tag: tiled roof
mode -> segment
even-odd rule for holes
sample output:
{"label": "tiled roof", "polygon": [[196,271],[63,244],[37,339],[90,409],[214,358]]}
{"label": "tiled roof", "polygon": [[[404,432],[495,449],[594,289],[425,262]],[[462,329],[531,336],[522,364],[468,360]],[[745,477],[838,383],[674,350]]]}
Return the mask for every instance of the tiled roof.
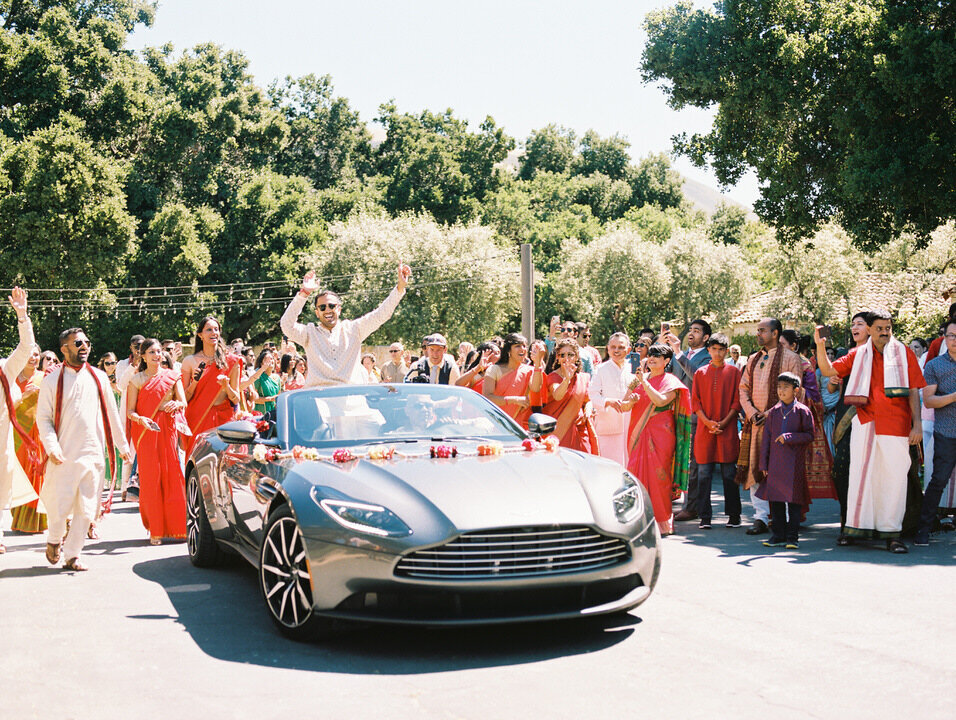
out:
{"label": "tiled roof", "polygon": [[[948,275],[930,276],[866,272],[861,274],[858,282],[851,294],[852,312],[883,307],[893,313],[912,313],[918,309],[920,314],[944,314],[956,295],[956,276]],[[779,296],[778,290],[764,291],[752,297],[738,308],[731,321],[733,326],[757,322],[767,315],[767,310]],[[833,309],[833,317],[848,317],[849,313],[845,301],[841,299]]]}

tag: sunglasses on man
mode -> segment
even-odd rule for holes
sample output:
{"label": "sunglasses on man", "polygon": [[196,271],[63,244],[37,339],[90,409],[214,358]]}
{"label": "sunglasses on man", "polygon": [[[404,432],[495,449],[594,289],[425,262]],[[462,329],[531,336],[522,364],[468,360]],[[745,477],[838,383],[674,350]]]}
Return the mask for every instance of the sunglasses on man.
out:
{"label": "sunglasses on man", "polygon": [[90,340],[86,339],[85,340],[77,339],[73,341],[76,348],[87,347],[91,346]]}
{"label": "sunglasses on man", "polygon": [[333,310],[338,307],[339,303],[323,303],[316,306],[319,312],[323,312],[327,309],[331,309]]}
{"label": "sunglasses on man", "polygon": [[567,333],[575,333],[578,331],[572,326],[562,327],[562,332]]}

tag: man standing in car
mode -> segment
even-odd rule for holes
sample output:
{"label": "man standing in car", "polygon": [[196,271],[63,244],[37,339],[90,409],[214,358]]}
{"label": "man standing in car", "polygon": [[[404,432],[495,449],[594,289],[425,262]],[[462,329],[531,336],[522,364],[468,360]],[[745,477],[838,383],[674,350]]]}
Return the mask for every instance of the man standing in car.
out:
{"label": "man standing in car", "polygon": [[342,303],[338,295],[330,290],[322,290],[315,298],[315,309],[319,323],[302,324],[297,321],[309,296],[318,289],[315,271],[309,271],[304,277],[301,288],[281,318],[280,325],[287,338],[305,348],[308,371],[304,386],[311,387],[344,384],[361,384],[363,380],[359,371],[362,342],[390,318],[404,294],[412,271],[407,265],[400,263],[397,272],[397,284],[378,308],[355,320],[340,320]]}

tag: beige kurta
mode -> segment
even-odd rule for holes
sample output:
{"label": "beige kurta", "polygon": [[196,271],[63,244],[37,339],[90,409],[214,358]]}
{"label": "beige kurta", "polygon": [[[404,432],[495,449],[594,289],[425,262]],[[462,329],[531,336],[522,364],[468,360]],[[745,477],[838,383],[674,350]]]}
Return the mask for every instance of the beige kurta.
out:
{"label": "beige kurta", "polygon": [[595,409],[594,423],[600,455],[614,460],[627,467],[629,453],[627,440],[631,411],[622,412],[606,407],[607,402],[611,400],[622,400],[628,393],[630,384],[635,378],[627,362],[620,368],[612,359],[597,366],[592,376],[589,388],[589,397]]}
{"label": "beige kurta", "polygon": [[[771,351],[760,350],[749,357],[747,365],[743,370],[739,387],[739,394],[741,406],[748,420],[758,412],[763,412],[768,409],[771,384],[775,386],[776,378],[770,376],[776,353],[783,352],[778,373],[791,372],[802,380],[803,376],[801,357],[792,351],[779,346]],[[763,425],[753,425],[749,457],[750,459],[747,478],[744,487],[748,489],[755,484],[754,471],[759,465],[759,453],[762,441]],[[796,398],[803,403],[806,394],[802,387],[797,391]],[[756,355],[756,361],[752,378],[748,368]]]}
{"label": "beige kurta", "polygon": [[[36,420],[41,440],[48,453],[60,452],[65,460],[60,465],[48,460],[41,497],[47,509],[49,528],[48,543],[59,543],[66,531],[66,520],[72,512],[73,517],[70,532],[64,543],[63,552],[66,559],[78,557],[84,543],[89,526],[98,513],[105,468],[104,448],[106,444],[106,434],[103,425],[99,391],[89,370],[77,371],[65,365],[44,377],[40,389]],[[122,454],[129,452],[124,428],[105,373],[96,368],[90,368],[97,376],[106,396],[106,408],[116,449]],[[64,373],[60,426],[58,432],[54,430],[57,385],[60,373]]]}
{"label": "beige kurta", "polygon": [[[0,446],[2,453],[0,460],[0,511],[36,500],[36,495],[15,453],[14,430],[7,411],[6,403],[0,400]],[[21,393],[15,379],[27,364],[34,346],[34,335],[31,321],[28,317],[24,322],[18,323],[19,343],[6,361],[0,361],[0,367],[8,380],[14,406],[20,401]],[[0,537],[2,537],[2,524],[0,524]]]}

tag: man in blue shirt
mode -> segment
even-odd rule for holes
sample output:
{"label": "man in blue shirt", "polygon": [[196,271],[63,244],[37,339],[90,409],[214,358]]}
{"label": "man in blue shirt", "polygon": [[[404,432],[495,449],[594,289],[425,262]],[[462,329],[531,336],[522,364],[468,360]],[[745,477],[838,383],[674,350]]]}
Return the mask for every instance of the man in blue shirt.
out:
{"label": "man in blue shirt", "polygon": [[924,375],[927,384],[923,391],[923,399],[926,406],[935,410],[933,470],[932,477],[925,491],[915,542],[915,546],[928,546],[929,536],[943,492],[950,480],[956,467],[956,320],[947,323],[944,333],[945,352],[925,364]]}

